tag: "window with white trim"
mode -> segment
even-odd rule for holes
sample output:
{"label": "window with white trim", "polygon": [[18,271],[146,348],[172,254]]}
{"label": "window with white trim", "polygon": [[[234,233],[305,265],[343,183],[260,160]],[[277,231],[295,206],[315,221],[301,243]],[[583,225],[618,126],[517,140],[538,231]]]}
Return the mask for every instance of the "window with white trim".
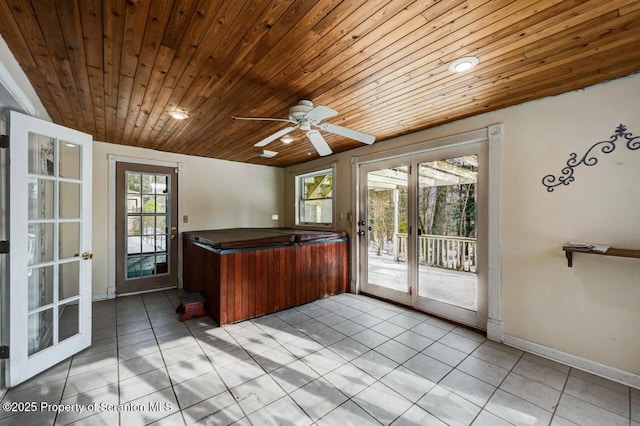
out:
{"label": "window with white trim", "polygon": [[334,168],[329,168],[309,173],[301,174],[296,176],[296,225],[309,226],[331,226],[334,222],[333,202],[334,188]]}

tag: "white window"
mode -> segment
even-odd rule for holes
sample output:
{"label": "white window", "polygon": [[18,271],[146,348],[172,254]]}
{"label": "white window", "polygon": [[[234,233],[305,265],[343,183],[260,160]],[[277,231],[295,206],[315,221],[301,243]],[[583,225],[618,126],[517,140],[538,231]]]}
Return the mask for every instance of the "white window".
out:
{"label": "white window", "polygon": [[334,168],[329,168],[309,173],[301,174],[296,176],[296,225],[311,226],[332,226],[334,222],[333,200],[334,192]]}

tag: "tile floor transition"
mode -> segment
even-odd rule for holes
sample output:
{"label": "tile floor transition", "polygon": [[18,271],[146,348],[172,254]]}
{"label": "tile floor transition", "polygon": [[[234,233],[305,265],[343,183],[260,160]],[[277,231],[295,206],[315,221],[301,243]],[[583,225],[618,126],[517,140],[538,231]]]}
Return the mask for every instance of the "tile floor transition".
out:
{"label": "tile floor transition", "polygon": [[[83,406],[83,411],[18,413],[0,411],[0,424],[22,425],[75,424],[100,425],[174,424],[249,425],[469,425],[613,425],[640,426],[640,391],[485,339],[482,335],[430,316],[367,297],[343,294],[220,329],[210,318],[199,318],[180,323],[174,309],[178,302],[178,290],[93,303],[93,343],[90,348],[7,392],[1,402],[32,402]],[[135,410],[117,412],[116,408]]]}

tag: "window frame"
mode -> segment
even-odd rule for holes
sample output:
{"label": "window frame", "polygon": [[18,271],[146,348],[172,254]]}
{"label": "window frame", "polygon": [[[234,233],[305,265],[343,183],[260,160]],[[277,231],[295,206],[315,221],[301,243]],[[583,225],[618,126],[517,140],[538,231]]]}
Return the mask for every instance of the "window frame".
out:
{"label": "window frame", "polygon": [[[294,174],[295,184],[295,226],[303,228],[319,228],[334,229],[336,224],[336,211],[335,207],[336,193],[336,170],[335,163],[314,169]],[[306,178],[325,174],[332,174],[332,197],[320,198],[316,200],[331,200],[331,222],[327,223],[305,222],[301,221],[301,216],[300,211],[302,203],[303,180]]]}

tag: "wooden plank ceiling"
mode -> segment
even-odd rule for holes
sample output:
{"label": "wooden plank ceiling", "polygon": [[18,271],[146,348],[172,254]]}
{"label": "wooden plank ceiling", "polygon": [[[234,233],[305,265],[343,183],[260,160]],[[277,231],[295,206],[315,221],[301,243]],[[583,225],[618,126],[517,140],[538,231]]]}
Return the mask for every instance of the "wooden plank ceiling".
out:
{"label": "wooden plank ceiling", "polygon": [[[278,139],[266,148],[279,152],[273,159],[258,158],[254,143],[286,126],[283,122],[235,121],[232,115],[286,118],[289,107],[304,98],[337,110],[340,116],[326,121],[372,134],[380,141],[466,117],[550,95],[558,94],[640,71],[640,2],[636,0],[441,0],[179,0],[0,0],[0,32],[29,78],[54,122],[93,134],[96,140],[173,152],[283,167],[318,157],[302,131],[293,132],[294,143],[284,146]],[[477,55],[481,64],[467,73],[453,74],[447,70],[448,63],[464,55]],[[335,153],[361,146],[359,142],[323,133]],[[182,122],[172,119],[166,112],[174,110],[187,111],[190,117]]]}

